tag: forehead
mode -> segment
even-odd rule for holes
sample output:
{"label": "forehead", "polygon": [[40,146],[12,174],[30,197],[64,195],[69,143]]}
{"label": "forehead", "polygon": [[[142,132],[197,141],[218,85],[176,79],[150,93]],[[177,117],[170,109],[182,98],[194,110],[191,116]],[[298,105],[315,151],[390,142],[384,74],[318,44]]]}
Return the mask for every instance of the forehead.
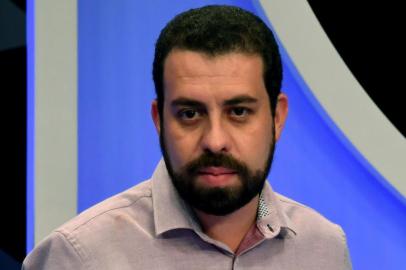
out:
{"label": "forehead", "polygon": [[259,55],[234,52],[213,56],[208,55],[203,53],[186,50],[173,50],[166,59],[164,65],[164,86],[165,96],[169,98],[180,95],[207,96],[207,95],[226,96],[251,93],[255,95],[262,94],[267,94],[263,80],[263,63],[262,59]]}

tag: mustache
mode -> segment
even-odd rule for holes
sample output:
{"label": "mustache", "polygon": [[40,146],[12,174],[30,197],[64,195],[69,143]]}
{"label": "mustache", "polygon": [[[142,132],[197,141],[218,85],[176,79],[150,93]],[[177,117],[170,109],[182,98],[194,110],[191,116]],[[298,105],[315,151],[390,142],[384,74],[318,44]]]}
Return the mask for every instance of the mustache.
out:
{"label": "mustache", "polygon": [[200,156],[196,159],[190,162],[185,166],[183,171],[187,172],[190,175],[197,175],[200,170],[207,167],[222,167],[230,169],[236,171],[236,173],[242,175],[246,175],[249,170],[247,166],[243,163],[236,159],[230,155],[219,153],[205,152]]}

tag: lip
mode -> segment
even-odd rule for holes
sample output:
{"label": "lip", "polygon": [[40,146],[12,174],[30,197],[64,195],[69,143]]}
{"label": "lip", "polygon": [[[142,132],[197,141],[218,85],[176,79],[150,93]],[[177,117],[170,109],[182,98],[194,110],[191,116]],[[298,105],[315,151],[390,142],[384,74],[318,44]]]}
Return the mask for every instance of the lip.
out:
{"label": "lip", "polygon": [[221,167],[207,167],[199,171],[199,179],[205,183],[205,185],[213,187],[217,187],[226,186],[230,184],[235,180],[235,175],[238,173],[235,171],[227,168]]}
{"label": "lip", "polygon": [[230,174],[234,174],[237,172],[233,170],[228,168],[222,167],[218,167],[210,166],[212,167],[207,167],[199,171],[199,174],[208,175],[218,176],[223,175]]}

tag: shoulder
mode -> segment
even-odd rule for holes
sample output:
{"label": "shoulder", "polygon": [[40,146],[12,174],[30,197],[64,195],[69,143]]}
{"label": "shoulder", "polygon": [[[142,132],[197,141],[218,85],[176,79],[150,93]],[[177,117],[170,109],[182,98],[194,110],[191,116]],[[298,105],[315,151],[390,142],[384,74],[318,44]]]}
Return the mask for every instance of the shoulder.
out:
{"label": "shoulder", "polygon": [[277,193],[276,195],[283,212],[296,232],[295,239],[295,249],[298,257],[304,259],[301,263],[309,266],[309,269],[316,268],[322,265],[323,269],[351,269],[351,264],[347,245],[346,236],[341,226],[329,220],[315,210],[305,205]]}
{"label": "shoulder", "polygon": [[337,230],[337,225],[329,220],[318,212],[312,208],[308,206],[291,199],[287,197],[275,192],[275,194],[282,209],[285,214],[296,226],[298,230],[305,229],[305,228],[313,225],[323,229],[327,229]]}
{"label": "shoulder", "polygon": [[134,209],[148,211],[152,211],[152,200],[151,183],[149,179],[123,192],[109,198],[99,203],[84,211],[77,216],[61,226],[55,231],[57,231],[63,234],[68,234],[80,231],[83,227],[92,226],[97,227],[100,222],[102,223],[118,215],[131,215],[134,211]]}
{"label": "shoulder", "polygon": [[129,237],[129,231],[132,238],[127,241],[133,240],[141,235],[150,235],[154,233],[152,204],[152,198],[151,185],[150,181],[145,181],[90,208],[58,228],[36,246],[32,252],[26,257],[22,269],[98,269],[97,263],[91,257],[95,255],[95,251],[101,252],[104,257],[114,252],[111,245],[105,245],[106,243],[117,242],[125,242]]}
{"label": "shoulder", "polygon": [[312,208],[296,201],[280,194],[275,193],[283,212],[293,225],[298,232],[306,233],[307,232],[311,232],[315,230],[319,231],[319,233],[342,233],[341,227],[329,220],[318,212]]}

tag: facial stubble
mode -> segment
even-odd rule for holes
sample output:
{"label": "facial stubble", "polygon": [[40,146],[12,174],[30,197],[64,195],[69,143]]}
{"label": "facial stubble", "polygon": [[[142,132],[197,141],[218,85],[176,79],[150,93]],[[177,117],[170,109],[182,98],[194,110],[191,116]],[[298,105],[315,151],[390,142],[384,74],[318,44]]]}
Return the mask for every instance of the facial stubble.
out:
{"label": "facial stubble", "polygon": [[[192,207],[197,209],[205,213],[218,216],[225,216],[239,209],[245,205],[261,192],[272,164],[275,145],[275,130],[273,122],[272,124],[272,135],[269,153],[262,170],[252,171],[244,162],[237,159],[228,154],[206,151],[196,159],[189,162],[177,171],[174,170],[167,150],[165,138],[165,132],[163,122],[161,120],[160,145],[169,175],[180,197]],[[201,169],[214,166],[215,167],[223,167],[235,171],[239,182],[237,185],[222,187],[206,187],[199,184],[197,178]]]}

